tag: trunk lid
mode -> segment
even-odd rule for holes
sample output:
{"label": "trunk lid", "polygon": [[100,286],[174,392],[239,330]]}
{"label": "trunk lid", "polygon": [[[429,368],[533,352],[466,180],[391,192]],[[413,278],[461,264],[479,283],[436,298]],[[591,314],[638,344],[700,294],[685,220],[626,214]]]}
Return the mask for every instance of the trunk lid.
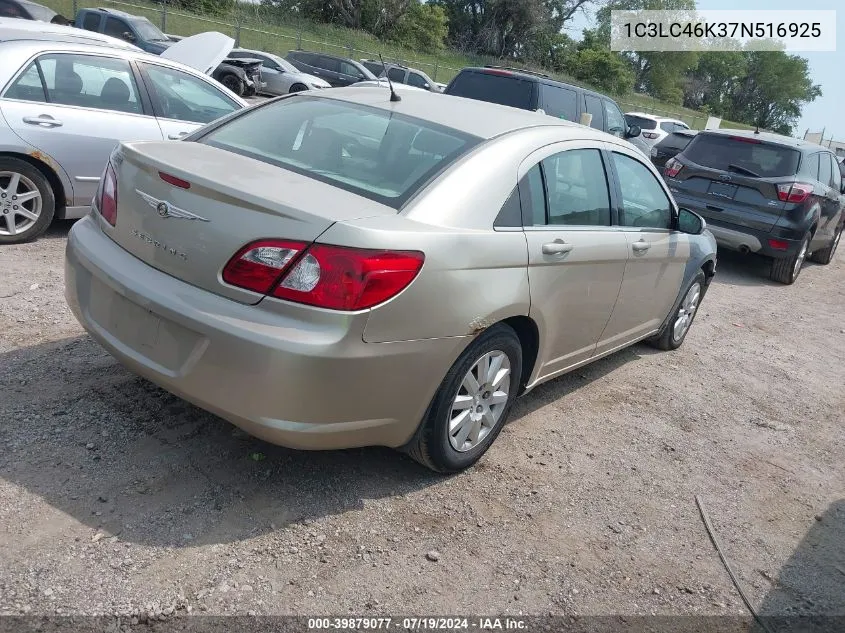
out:
{"label": "trunk lid", "polygon": [[[112,159],[118,183],[117,219],[114,228],[103,221],[104,230],[117,244],[152,267],[197,287],[246,303],[257,303],[263,296],[222,282],[222,269],[233,255],[246,244],[262,238],[280,238],[311,243],[335,222],[377,215],[395,215],[395,210],[357,195],[284,169],[206,145],[192,142],[148,142],[121,144],[120,157]],[[190,183],[188,188],[173,185],[161,178],[161,173]]]}
{"label": "trunk lid", "polygon": [[691,200],[704,217],[718,224],[731,224],[767,231],[771,230],[786,208],[791,205],[778,199],[777,185],[794,181],[799,166],[800,152],[792,147],[738,135],[712,134],[704,132],[697,135],[677,158],[685,165],[675,178],[668,178],[669,187]]}
{"label": "trunk lid", "polygon": [[212,31],[202,33],[182,39],[177,42],[171,44],[161,53],[160,57],[184,64],[206,74],[210,74],[229,54],[234,46],[235,40],[221,33]]}

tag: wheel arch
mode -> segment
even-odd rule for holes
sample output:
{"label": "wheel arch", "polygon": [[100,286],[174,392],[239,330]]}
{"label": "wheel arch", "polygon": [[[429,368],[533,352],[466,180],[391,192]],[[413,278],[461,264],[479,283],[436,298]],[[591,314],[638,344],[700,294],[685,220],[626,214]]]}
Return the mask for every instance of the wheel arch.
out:
{"label": "wheel arch", "polygon": [[523,351],[522,368],[520,380],[520,393],[524,392],[525,388],[533,374],[539,355],[539,348],[540,336],[539,329],[535,321],[530,317],[526,315],[518,315],[502,319],[499,323],[509,326],[516,333]]}
{"label": "wheel arch", "polygon": [[14,158],[25,162],[31,165],[45,176],[53,189],[55,201],[55,217],[62,217],[67,207],[73,206],[72,195],[72,185],[56,172],[62,169],[53,159],[39,151],[34,150],[29,154],[20,152],[0,150],[0,158]]}

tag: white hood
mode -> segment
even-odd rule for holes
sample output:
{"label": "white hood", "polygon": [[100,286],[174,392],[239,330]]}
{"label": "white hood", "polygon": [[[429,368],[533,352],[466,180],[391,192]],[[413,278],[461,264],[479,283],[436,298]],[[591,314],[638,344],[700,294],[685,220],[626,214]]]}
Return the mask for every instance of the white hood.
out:
{"label": "white hood", "polygon": [[184,64],[206,74],[210,74],[229,54],[234,46],[234,39],[219,32],[204,32],[181,40],[173,44],[160,54],[160,57]]}

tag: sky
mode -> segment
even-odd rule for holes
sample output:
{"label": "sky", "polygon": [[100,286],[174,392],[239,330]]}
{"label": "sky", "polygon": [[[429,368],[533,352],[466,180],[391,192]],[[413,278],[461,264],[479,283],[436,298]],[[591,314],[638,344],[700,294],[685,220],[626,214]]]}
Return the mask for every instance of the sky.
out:
{"label": "sky", "polygon": [[[752,10],[756,9],[777,10],[793,10],[797,9],[814,10],[837,10],[837,52],[790,53],[808,58],[812,82],[821,86],[822,96],[802,108],[802,116],[793,130],[794,135],[801,137],[808,128],[811,132],[820,132],[824,129],[824,137],[845,142],[845,2],[840,0],[759,0],[696,0],[697,8],[702,10],[735,9]],[[593,25],[593,16],[588,13],[574,18],[565,31],[571,36],[580,40],[580,31]]]}

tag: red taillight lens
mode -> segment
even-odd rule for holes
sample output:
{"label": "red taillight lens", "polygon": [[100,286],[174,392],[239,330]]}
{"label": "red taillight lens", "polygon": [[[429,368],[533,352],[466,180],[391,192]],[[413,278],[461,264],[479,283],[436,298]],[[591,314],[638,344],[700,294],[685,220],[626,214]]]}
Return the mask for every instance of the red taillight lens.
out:
{"label": "red taillight lens", "polygon": [[664,167],[664,175],[668,177],[675,177],[681,171],[683,167],[683,163],[674,158],[670,158],[666,163]]}
{"label": "red taillight lens", "polygon": [[112,226],[116,226],[117,208],[117,179],[116,174],[110,162],[109,162],[106,167],[102,177],[102,183],[99,190],[99,197],[97,206],[100,213],[107,222]]}
{"label": "red taillight lens", "polygon": [[330,309],[351,311],[366,309],[394,297],[412,282],[424,264],[424,254],[416,251],[392,251],[363,249],[315,244],[309,247],[304,243],[285,240],[261,240],[249,244],[236,253],[223,269],[222,277],[226,283],[291,301]]}
{"label": "red taillight lens", "polygon": [[770,247],[775,250],[782,250],[784,251],[788,249],[789,245],[787,241],[775,239],[769,239],[768,242]]}
{"label": "red taillight lens", "polygon": [[236,253],[223,269],[222,276],[226,283],[265,294],[269,292],[278,281],[282,274],[292,261],[307,245],[301,242],[281,240],[261,240],[249,244]]}
{"label": "red taillight lens", "polygon": [[642,136],[649,139],[654,139],[658,138],[659,134],[658,133],[650,132],[642,132]]}
{"label": "red taillight lens", "polygon": [[777,185],[778,200],[791,203],[800,203],[805,201],[813,191],[813,185],[805,183],[788,183]]}
{"label": "red taillight lens", "polygon": [[317,244],[311,247],[307,252],[285,276],[272,294],[279,298],[335,310],[359,310],[368,308],[383,302],[398,294],[412,282],[423,265],[424,254],[416,251],[386,251],[358,249]]}

